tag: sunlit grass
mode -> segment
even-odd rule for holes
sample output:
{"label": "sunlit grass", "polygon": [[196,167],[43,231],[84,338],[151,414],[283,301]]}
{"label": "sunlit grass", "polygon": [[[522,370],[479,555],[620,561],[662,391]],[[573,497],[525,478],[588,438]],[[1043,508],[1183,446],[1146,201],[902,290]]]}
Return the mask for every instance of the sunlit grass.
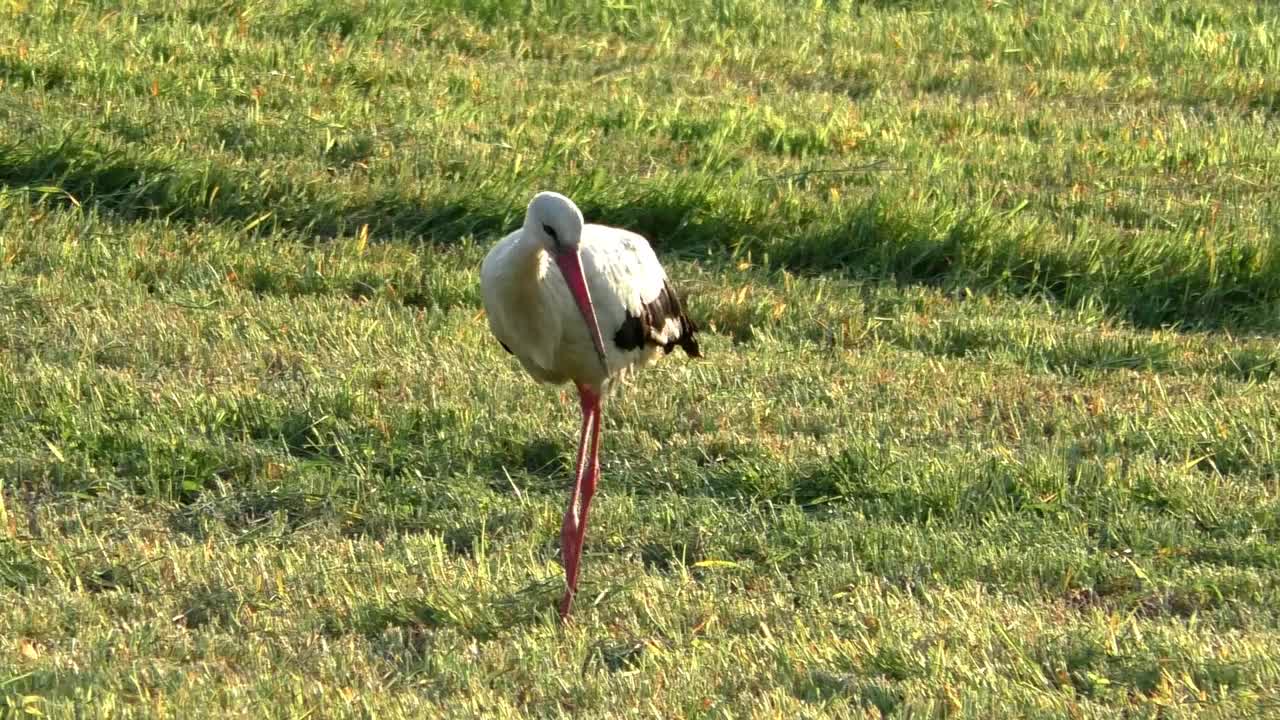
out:
{"label": "sunlit grass", "polygon": [[[590,8],[555,2],[156,2],[0,5],[0,697],[14,716],[659,716],[1238,717],[1274,713],[1280,701],[1280,498],[1277,493],[1280,255],[1276,247],[1278,15],[1268,4],[879,2],[795,5],[757,0],[690,5],[663,0]],[[583,599],[572,627],[556,623],[558,526],[577,430],[572,398],[530,382],[488,334],[475,293],[479,259],[543,187],[572,194],[589,218],[646,232],[704,328],[706,361],[671,360],[640,376],[608,405],[602,485],[586,547]]]}

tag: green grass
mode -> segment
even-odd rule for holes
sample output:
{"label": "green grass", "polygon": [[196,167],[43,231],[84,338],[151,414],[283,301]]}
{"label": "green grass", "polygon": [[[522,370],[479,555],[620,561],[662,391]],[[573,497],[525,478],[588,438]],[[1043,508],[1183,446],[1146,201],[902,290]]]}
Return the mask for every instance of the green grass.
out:
{"label": "green grass", "polygon": [[[1038,2],[638,2],[605,4],[487,0],[16,2],[0,5],[0,715],[64,717],[357,717],[626,715],[664,717],[1243,717],[1280,713],[1280,244],[1280,11],[1268,3],[1178,0]],[[576,623],[557,624],[559,522],[576,442],[576,401],[530,381],[490,337],[477,302],[477,269],[484,252],[544,187],[572,194],[590,218],[647,233],[705,329],[706,362],[673,359],[639,376],[607,408],[602,491],[593,510]]]}

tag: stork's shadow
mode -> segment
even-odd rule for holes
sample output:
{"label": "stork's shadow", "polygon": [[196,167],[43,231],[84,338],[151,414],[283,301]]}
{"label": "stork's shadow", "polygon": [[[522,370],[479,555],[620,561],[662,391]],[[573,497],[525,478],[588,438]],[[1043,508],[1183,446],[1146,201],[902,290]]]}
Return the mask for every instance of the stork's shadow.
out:
{"label": "stork's shadow", "polygon": [[495,492],[508,495],[519,494],[529,490],[540,492],[565,490],[571,483],[573,471],[571,450],[562,443],[542,438],[536,438],[525,442],[503,441],[497,444],[488,459],[490,467],[494,468],[489,478],[489,487]]}
{"label": "stork's shadow", "polygon": [[448,628],[478,640],[489,640],[511,632],[515,629],[553,622],[556,604],[563,589],[561,578],[554,577],[532,581],[520,588],[498,593],[480,600],[456,591],[431,593],[418,597],[390,602],[370,602],[356,606],[347,614],[330,619],[326,628],[332,635],[359,634],[378,644],[400,651],[407,649],[423,652],[430,648],[430,637],[439,631]]}

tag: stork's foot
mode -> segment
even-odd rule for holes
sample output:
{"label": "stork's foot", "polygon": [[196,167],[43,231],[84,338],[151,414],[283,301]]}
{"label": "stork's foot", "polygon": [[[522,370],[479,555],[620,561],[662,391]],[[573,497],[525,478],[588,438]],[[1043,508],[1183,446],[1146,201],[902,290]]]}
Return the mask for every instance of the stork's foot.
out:
{"label": "stork's foot", "polygon": [[562,621],[567,620],[571,610],[573,596],[576,592],[581,546],[579,540],[580,532],[572,506],[565,516],[561,533],[561,554],[565,572],[566,589],[559,607],[559,613]]}
{"label": "stork's foot", "polygon": [[567,589],[559,604],[559,617],[562,624],[567,624],[571,619],[572,604],[574,592]]}

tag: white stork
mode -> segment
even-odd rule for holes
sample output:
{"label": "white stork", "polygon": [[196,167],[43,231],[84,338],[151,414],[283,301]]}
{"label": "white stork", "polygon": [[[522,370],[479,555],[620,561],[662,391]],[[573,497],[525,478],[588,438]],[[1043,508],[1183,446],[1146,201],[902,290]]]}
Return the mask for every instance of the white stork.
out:
{"label": "white stork", "polygon": [[701,357],[693,323],[688,319],[654,252],[644,238],[627,230],[585,223],[581,212],[569,198],[554,192],[540,192],[529,202],[523,226],[498,242],[485,257],[480,274],[483,303],[492,333],[538,382],[559,384],[570,380],[577,386],[583,416],[574,482],[560,535],[567,587],[559,607],[561,619],[568,618],[575,592],[589,506],[599,478],[598,454],[602,400],[615,380],[678,346],[690,357]]}

